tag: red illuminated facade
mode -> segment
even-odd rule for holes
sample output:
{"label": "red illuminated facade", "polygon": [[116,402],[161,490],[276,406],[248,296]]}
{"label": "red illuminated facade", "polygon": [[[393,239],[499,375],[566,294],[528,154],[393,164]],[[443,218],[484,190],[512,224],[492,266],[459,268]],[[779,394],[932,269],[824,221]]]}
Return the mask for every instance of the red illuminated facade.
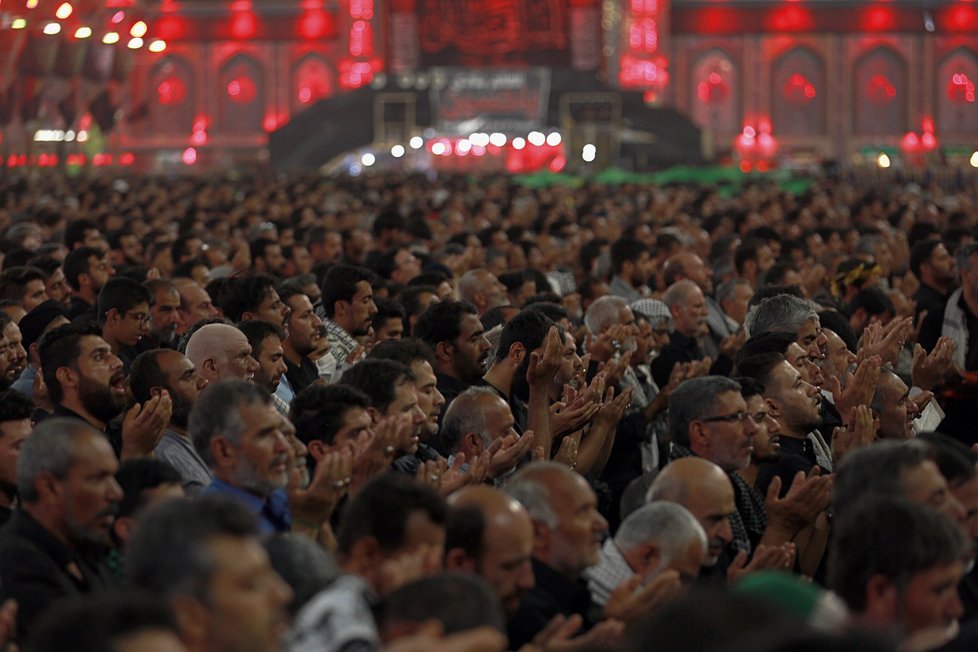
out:
{"label": "red illuminated facade", "polygon": [[[29,149],[23,135],[36,128],[80,132],[84,123],[102,126],[105,140],[69,153],[95,165],[124,164],[149,153],[164,163],[261,161],[268,136],[319,101],[372,83],[378,88],[406,88],[438,67],[559,68],[597,74],[610,86],[642,94],[646,101],[678,108],[702,128],[711,147],[756,162],[799,151],[817,157],[844,158],[866,146],[891,146],[916,155],[945,146],[978,146],[978,2],[971,0],[907,3],[813,0],[437,0],[178,0],[2,0],[0,14],[0,69],[18,70],[18,76],[0,75],[0,161],[19,163]],[[44,165],[59,164],[68,155],[45,152]],[[58,23],[59,34],[41,33],[48,23]],[[150,52],[150,43],[165,43],[165,48]],[[88,27],[94,32],[86,39],[79,30]]]}

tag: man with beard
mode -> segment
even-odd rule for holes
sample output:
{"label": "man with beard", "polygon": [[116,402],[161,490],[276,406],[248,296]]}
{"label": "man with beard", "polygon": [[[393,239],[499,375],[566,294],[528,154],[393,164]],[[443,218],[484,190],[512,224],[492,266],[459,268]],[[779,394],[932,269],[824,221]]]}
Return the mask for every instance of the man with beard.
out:
{"label": "man with beard", "polygon": [[289,309],[280,297],[276,289],[277,280],[270,275],[258,274],[229,280],[220,298],[219,303],[225,318],[233,322],[254,319],[265,321],[286,331],[288,325]]}
{"label": "man with beard", "polygon": [[252,383],[229,378],[211,384],[200,393],[191,411],[188,428],[189,434],[200,456],[211,468],[213,479],[204,490],[204,495],[225,495],[243,504],[259,519],[260,531],[264,534],[289,531],[292,525],[285,490],[289,477],[289,456],[290,444],[283,429],[281,416],[273,406],[268,392]]}
{"label": "man with beard", "polygon": [[535,433],[533,448],[540,447],[546,452],[551,450],[552,438],[550,426],[549,391],[552,378],[559,372],[563,349],[557,326],[545,315],[531,306],[519,313],[507,323],[501,334],[495,360],[479,385],[494,389],[512,409],[516,432],[521,433],[531,430]]}
{"label": "man with beard", "polygon": [[27,366],[27,355],[23,345],[23,337],[17,324],[4,312],[0,310],[0,389],[10,387],[21,375]]}
{"label": "man with beard", "polygon": [[214,305],[211,297],[205,289],[193,279],[182,277],[173,278],[173,284],[180,295],[180,305],[179,309],[180,325],[176,332],[182,335],[201,320],[209,319],[220,316],[220,312]]}
{"label": "man with beard", "polygon": [[648,281],[654,270],[654,262],[647,246],[640,241],[629,237],[623,237],[613,243],[610,251],[612,267],[615,274],[609,286],[611,293],[615,296],[622,297],[628,304],[649,294]]}
{"label": "man with beard", "polygon": [[[661,299],[669,307],[674,323],[674,330],[670,335],[670,343],[661,349],[659,356],[651,364],[652,375],[657,385],[662,388],[667,385],[674,366],[679,363],[698,361],[706,358],[701,342],[709,333],[709,326],[707,320],[709,314],[702,290],[691,280],[679,280],[668,288]],[[728,375],[733,367],[732,358],[740,342],[735,339],[726,341],[728,346],[720,350],[719,358],[712,360],[710,373],[716,375]]]}
{"label": "man with beard", "polygon": [[180,295],[173,283],[167,280],[158,279],[147,281],[144,285],[150,294],[149,311],[151,318],[149,325],[150,333],[143,339],[145,351],[151,348],[176,348],[178,335],[181,329],[180,310]]}
{"label": "man with beard", "polygon": [[96,320],[96,304],[98,295],[104,285],[113,275],[114,271],[102,250],[92,247],[83,246],[73,250],[65,258],[63,266],[65,277],[73,292],[68,311],[69,319]]}
{"label": "man with beard", "polygon": [[284,353],[284,361],[287,367],[286,376],[294,395],[320,379],[317,364],[308,357],[318,350],[321,343],[323,322],[316,313],[309,296],[286,286],[281,288],[281,298],[289,309],[287,320],[287,335],[282,342]]}
{"label": "man with beard", "polygon": [[473,385],[480,382],[485,371],[491,345],[485,336],[485,331],[476,308],[467,302],[447,300],[433,304],[422,313],[414,327],[413,334],[427,344],[435,354],[434,368],[437,379],[437,388],[448,405],[461,393]]}
{"label": "man with beard", "polygon": [[475,306],[480,316],[492,308],[509,304],[506,286],[501,283],[493,273],[486,269],[471,269],[461,276],[458,285],[458,291],[461,299]]}
{"label": "man with beard", "polygon": [[936,239],[928,239],[916,243],[911,250],[910,259],[910,269],[920,282],[920,286],[913,297],[915,305],[915,319],[919,321],[921,312],[929,314],[943,310],[948,297],[957,284],[957,271],[954,258],[942,242]]}
{"label": "man with beard", "polygon": [[354,338],[365,335],[369,332],[377,307],[373,300],[373,291],[372,284],[376,276],[367,269],[351,265],[340,264],[330,268],[322,285],[322,301],[323,319],[330,349],[337,363],[335,375],[339,376],[357,362],[359,345]]}
{"label": "man with beard", "polygon": [[134,400],[144,403],[166,391],[172,399],[172,412],[168,425],[154,452],[155,457],[172,465],[179,473],[184,491],[191,496],[196,496],[212,481],[212,475],[210,469],[197,452],[187,431],[190,412],[199,394],[208,383],[199,375],[193,363],[184,355],[170,349],[155,349],[140,354],[134,361],[130,378],[130,388]]}
{"label": "man with beard", "polygon": [[277,410],[284,415],[288,415],[289,403],[280,397],[276,392],[288,368],[285,359],[282,337],[280,329],[266,322],[258,320],[246,320],[238,323],[237,328],[245,335],[252,350],[252,355],[257,361],[259,366],[252,380],[258,385],[272,392],[272,401]]}
{"label": "man with beard", "polygon": [[915,421],[919,413],[918,405],[910,398],[910,390],[901,378],[888,365],[881,368],[878,384],[873,396],[871,407],[879,422],[877,434],[879,439],[894,439],[903,440],[913,438],[916,434]]}
{"label": "man with beard", "polygon": [[63,326],[47,333],[39,343],[39,357],[49,397],[54,405],[53,416],[80,418],[96,429],[106,434],[116,453],[121,459],[151,455],[159,441],[170,418],[172,405],[168,392],[163,392],[143,403],[134,405],[126,411],[121,423],[112,421],[123,412],[126,401],[125,379],[121,360],[115,355],[95,324]]}
{"label": "man with beard", "polygon": [[103,434],[77,418],[51,418],[37,426],[21,447],[17,483],[20,505],[0,534],[0,600],[13,599],[17,601],[17,630],[22,642],[28,639],[39,616],[58,599],[91,593],[111,583],[91,556],[92,549],[111,546],[110,533],[122,492],[114,477],[119,464]]}
{"label": "man with beard", "polygon": [[756,482],[759,466],[763,463],[776,463],[780,457],[780,437],[781,427],[778,421],[772,415],[763,395],[764,387],[757,381],[751,378],[743,377],[734,378],[741,385],[741,395],[745,399],[747,407],[747,413],[751,415],[756,427],[756,431],[753,438],[753,447],[750,464],[745,468],[737,472],[740,477],[744,479],[750,489],[756,492],[753,488]]}
{"label": "man with beard", "polygon": [[239,378],[251,381],[260,366],[254,358],[252,348],[244,334],[232,325],[223,323],[206,324],[194,333],[187,342],[186,355],[194,364],[199,374],[209,382],[225,378]]}
{"label": "man with beard", "polygon": [[21,394],[13,390],[0,391],[0,526],[9,520],[16,497],[17,465],[20,451],[24,442],[30,435],[32,427],[31,417],[34,409],[33,403]]}
{"label": "man with beard", "polygon": [[738,361],[738,374],[752,378],[764,385],[764,397],[767,401],[770,413],[780,424],[780,457],[775,461],[768,461],[759,465],[755,486],[764,495],[774,477],[780,478],[782,493],[786,492],[796,474],[800,471],[807,473],[817,464],[816,451],[808,434],[823,424],[819,409],[821,398],[817,388],[803,379],[801,373],[789,364],[781,354],[770,352],[751,356]]}

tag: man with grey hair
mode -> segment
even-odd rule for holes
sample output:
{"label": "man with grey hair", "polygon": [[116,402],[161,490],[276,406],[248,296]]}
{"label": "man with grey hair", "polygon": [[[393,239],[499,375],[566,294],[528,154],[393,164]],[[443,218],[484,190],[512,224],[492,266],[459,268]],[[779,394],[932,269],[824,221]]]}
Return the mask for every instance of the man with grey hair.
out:
{"label": "man with grey hair", "polygon": [[489,270],[480,268],[468,271],[460,278],[458,286],[459,297],[475,306],[480,316],[485,314],[491,308],[507,305],[510,303],[505,286]]}
{"label": "man with grey hair", "polygon": [[606,540],[600,552],[598,564],[585,571],[592,600],[599,605],[606,604],[612,592],[635,575],[642,577],[644,582],[650,581],[665,570],[675,570],[684,584],[689,584],[698,577],[707,551],[707,538],[703,528],[690,512],[678,504],[669,502],[656,502],[644,506],[630,515],[621,523],[614,537]]}
{"label": "man with grey hair", "polygon": [[722,282],[716,289],[716,302],[722,310],[724,318],[739,328],[745,321],[749,303],[754,293],[749,281],[738,277]]}
{"label": "man with grey hair", "polygon": [[115,479],[118,463],[112,448],[103,434],[79,419],[54,417],[42,422],[24,443],[18,460],[17,481],[20,505],[0,534],[0,601],[13,598],[18,603],[17,630],[23,641],[28,639],[39,616],[53,603],[62,598],[87,594],[111,584],[109,577],[89,555],[93,548],[111,546],[110,534],[123,493]]}
{"label": "man with grey hair", "polygon": [[[662,349],[658,357],[652,362],[651,369],[654,380],[659,387],[667,386],[672,369],[679,363],[698,361],[707,359],[703,346],[703,339],[709,335],[709,326],[707,322],[708,311],[704,294],[697,284],[690,279],[674,282],[663,295],[663,302],[669,307],[674,323],[674,330],[670,337],[670,343]],[[719,350],[716,360],[711,360],[710,372],[719,375],[729,375],[733,367],[732,358],[742,343],[739,337],[724,338]]]}
{"label": "man with grey hair", "polygon": [[786,332],[796,336],[796,340],[808,353],[810,358],[819,359],[823,358],[827,340],[822,330],[816,306],[810,301],[788,294],[779,294],[762,300],[759,304],[748,311],[744,323],[744,330],[751,336],[767,332]]}
{"label": "man with grey hair", "polygon": [[291,530],[291,519],[284,490],[288,481],[290,444],[282,428],[281,416],[274,407],[266,390],[242,379],[226,379],[211,384],[201,392],[190,414],[188,433],[202,459],[211,467],[214,477],[203,493],[226,495],[244,504],[258,517],[262,533],[267,534]]}
{"label": "man with grey hair", "polygon": [[460,394],[451,404],[445,414],[440,433],[442,448],[453,462],[456,455],[463,454],[468,463],[475,461],[497,441],[502,441],[503,445],[490,460],[487,476],[493,479],[501,477],[513,469],[521,460],[522,455],[516,453],[523,451],[525,447],[507,443],[516,441],[518,437],[514,427],[515,421],[509,406],[495,391],[487,387],[472,387]]}
{"label": "man with grey hair", "polygon": [[188,341],[185,354],[192,362],[201,376],[210,383],[223,378],[239,378],[251,381],[260,366],[253,354],[252,348],[243,332],[229,324],[214,323],[203,326],[192,335]]}

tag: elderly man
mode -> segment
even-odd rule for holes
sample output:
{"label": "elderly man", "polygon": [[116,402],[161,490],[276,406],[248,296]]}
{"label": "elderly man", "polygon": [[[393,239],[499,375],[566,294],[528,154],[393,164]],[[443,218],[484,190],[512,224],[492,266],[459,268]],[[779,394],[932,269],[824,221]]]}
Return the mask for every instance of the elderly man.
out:
{"label": "elderly man", "polygon": [[291,530],[291,519],[284,490],[288,482],[290,444],[282,428],[282,418],[272,405],[268,391],[240,379],[225,379],[211,384],[198,396],[190,415],[188,430],[199,456],[210,465],[214,478],[202,493],[227,495],[242,503],[258,517],[261,532],[267,534]]}
{"label": "elderly man", "polygon": [[220,313],[214,305],[210,296],[206,290],[194,280],[184,277],[173,278],[173,285],[177,289],[180,299],[179,311],[178,313],[180,324],[176,332],[179,336],[191,329],[193,325],[202,320],[216,318]]}
{"label": "elderly man", "polygon": [[260,366],[255,358],[247,337],[237,328],[228,324],[208,324],[195,331],[187,343],[186,354],[202,377],[209,382],[225,378],[239,378],[251,381]]}
{"label": "elderly man", "polygon": [[621,524],[613,537],[606,540],[601,550],[598,563],[585,571],[584,575],[587,580],[593,603],[605,605],[613,592],[636,574],[648,582],[666,570],[675,570],[684,584],[690,584],[698,577],[707,551],[707,539],[704,529],[692,514],[681,506],[670,502],[659,502],[644,506],[628,516]]}
{"label": "elderly man", "polygon": [[445,413],[440,437],[442,448],[449,456],[464,455],[466,460],[474,460],[491,448],[497,440],[505,445],[491,459],[487,475],[493,479],[503,476],[515,467],[529,450],[532,439],[532,432],[519,437],[514,428],[514,418],[508,405],[491,388],[473,387],[460,394]]}
{"label": "elderly man", "polygon": [[480,316],[492,308],[509,304],[509,300],[505,286],[489,271],[485,269],[474,269],[465,273],[459,281],[458,290],[461,299],[475,306]]}
{"label": "elderly man", "polygon": [[594,625],[589,591],[582,575],[585,570],[597,563],[607,522],[597,509],[597,498],[585,479],[565,466],[556,463],[538,462],[523,468],[506,484],[506,491],[524,506],[534,523],[532,563],[536,586],[525,595],[509,625],[510,646],[517,648],[530,641],[558,614],[569,616],[576,614],[582,617],[586,626]]}
{"label": "elderly man", "polygon": [[90,554],[92,548],[111,546],[110,533],[122,491],[114,478],[118,463],[111,447],[102,433],[79,419],[51,418],[39,425],[23,444],[18,462],[17,481],[20,506],[0,534],[0,601],[12,598],[18,603],[17,630],[23,640],[28,640],[39,616],[59,598],[88,594],[110,583]]}
{"label": "elderly man", "polygon": [[[707,322],[708,311],[702,290],[692,280],[681,280],[670,286],[663,296],[663,301],[669,307],[674,323],[674,331],[671,335],[669,344],[663,348],[659,355],[652,363],[651,368],[653,377],[658,386],[663,387],[667,384],[675,364],[703,360],[706,356],[700,341],[709,334],[709,326]],[[733,367],[732,358],[741,343],[737,338],[725,339],[716,360],[712,360],[711,373],[719,375],[728,375]]]}
{"label": "elderly man", "polygon": [[148,510],[131,542],[126,565],[131,585],[151,592],[165,599],[176,617],[181,640],[190,652],[211,652],[217,650],[232,652],[277,652],[288,629],[287,605],[292,599],[292,591],[272,567],[261,543],[255,518],[247,508],[232,500],[215,496],[207,496],[195,501],[169,501]]}
{"label": "elderly man", "polygon": [[450,509],[446,531],[445,552],[445,570],[460,571],[479,575],[494,589],[508,617],[514,615],[522,599],[535,585],[531,561],[534,538],[533,523],[525,508],[516,500],[499,490],[482,485],[462,488],[449,498]]}

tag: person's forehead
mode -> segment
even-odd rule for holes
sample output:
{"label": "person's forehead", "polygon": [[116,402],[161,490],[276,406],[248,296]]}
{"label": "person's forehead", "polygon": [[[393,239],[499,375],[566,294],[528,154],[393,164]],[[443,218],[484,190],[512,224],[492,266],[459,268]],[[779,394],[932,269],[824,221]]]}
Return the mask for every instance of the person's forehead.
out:
{"label": "person's forehead", "polygon": [[742,396],[739,391],[726,391],[717,395],[716,399],[719,404],[736,408],[738,407],[742,409],[746,407],[746,404]]}
{"label": "person's forehead", "polygon": [[272,355],[276,353],[282,353],[283,349],[281,340],[278,335],[273,333],[268,335],[261,343],[261,350],[262,355]]}
{"label": "person's forehead", "polygon": [[155,294],[155,300],[158,307],[164,304],[179,304],[180,298],[179,292],[174,288],[168,287],[158,288]]}
{"label": "person's forehead", "polygon": [[416,376],[418,385],[424,385],[435,381],[436,379],[433,369],[428,361],[419,359],[412,361],[411,366],[412,373]]}
{"label": "person's forehead", "polygon": [[371,417],[365,408],[358,406],[351,406],[343,413],[343,421],[346,426],[360,426],[369,425],[371,422]]}

